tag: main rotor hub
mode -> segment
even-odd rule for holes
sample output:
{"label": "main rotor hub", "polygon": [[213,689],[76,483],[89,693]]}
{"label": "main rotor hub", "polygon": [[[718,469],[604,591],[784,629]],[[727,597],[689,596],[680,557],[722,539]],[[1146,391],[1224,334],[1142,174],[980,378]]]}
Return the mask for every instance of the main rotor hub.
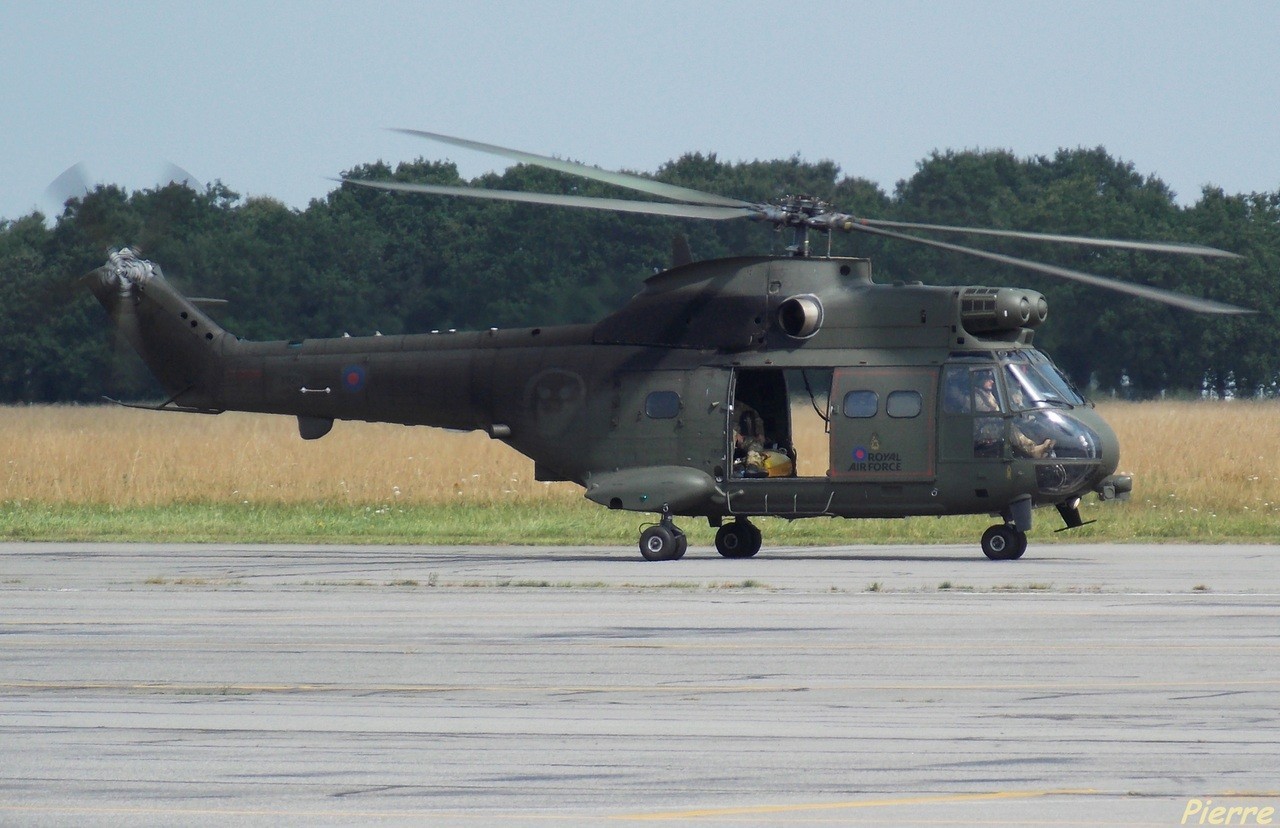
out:
{"label": "main rotor hub", "polygon": [[796,218],[796,220],[802,222],[809,218],[829,212],[831,206],[816,197],[805,195],[788,195],[782,199],[780,206],[785,213]]}
{"label": "main rotor hub", "polygon": [[829,234],[832,224],[830,218],[833,214],[829,204],[814,196],[797,194],[784,196],[777,204],[762,211],[762,218],[772,222],[778,227],[791,227],[793,231],[793,243],[786,248],[792,256],[803,257],[809,255],[808,230],[813,229]]}

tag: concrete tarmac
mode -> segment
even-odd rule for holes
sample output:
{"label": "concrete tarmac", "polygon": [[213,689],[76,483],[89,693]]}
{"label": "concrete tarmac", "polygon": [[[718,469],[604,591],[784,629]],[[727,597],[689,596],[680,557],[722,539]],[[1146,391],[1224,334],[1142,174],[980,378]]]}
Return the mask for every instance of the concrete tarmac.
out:
{"label": "concrete tarmac", "polygon": [[1035,546],[1018,562],[990,562],[973,547],[860,547],[769,550],[752,560],[730,561],[700,547],[679,562],[645,563],[634,549],[53,544],[0,544],[0,825],[628,824],[1163,825],[1210,824],[1214,807],[1239,808],[1232,824],[1260,824],[1266,808],[1280,809],[1280,546]]}

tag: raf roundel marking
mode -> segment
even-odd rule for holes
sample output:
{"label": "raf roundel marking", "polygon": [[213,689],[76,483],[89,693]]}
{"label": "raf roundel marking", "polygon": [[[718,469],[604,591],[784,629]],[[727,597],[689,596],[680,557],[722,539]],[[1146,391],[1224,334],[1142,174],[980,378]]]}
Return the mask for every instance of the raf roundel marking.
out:
{"label": "raf roundel marking", "polygon": [[342,371],[342,387],[349,392],[357,392],[362,390],[365,383],[366,376],[364,367],[357,365],[345,367]]}

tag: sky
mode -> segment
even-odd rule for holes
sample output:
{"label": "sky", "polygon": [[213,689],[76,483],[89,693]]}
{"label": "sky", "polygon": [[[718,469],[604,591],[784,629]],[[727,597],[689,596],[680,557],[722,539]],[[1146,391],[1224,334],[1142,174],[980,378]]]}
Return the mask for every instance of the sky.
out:
{"label": "sky", "polygon": [[203,183],[217,180],[243,196],[268,196],[300,209],[337,186],[328,179],[363,163],[428,158],[456,161],[465,178],[507,166],[501,159],[423,141],[387,129],[399,126],[443,133],[616,169],[651,171],[689,151],[715,152],[722,161],[799,157],[835,161],[845,175],[868,178],[889,192],[934,150],[1007,149],[1022,157],[1097,145],[1171,186],[1182,204],[1193,204],[1206,184],[1234,193],[1280,190],[1280,3],[1268,1],[1052,2],[751,2],[636,0],[629,2],[357,2],[74,2],[5,0],[0,12],[0,219],[61,210],[48,185],[77,162],[92,181],[138,189],[157,185],[174,163]]}

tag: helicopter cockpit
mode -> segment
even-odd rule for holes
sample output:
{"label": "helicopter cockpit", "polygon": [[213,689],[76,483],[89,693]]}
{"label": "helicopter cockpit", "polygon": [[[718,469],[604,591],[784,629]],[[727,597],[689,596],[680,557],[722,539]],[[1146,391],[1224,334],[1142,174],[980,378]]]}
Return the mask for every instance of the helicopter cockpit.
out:
{"label": "helicopter cockpit", "polygon": [[991,355],[955,355],[943,372],[943,414],[967,414],[973,417],[973,459],[1021,458],[1034,461],[1038,493],[1046,499],[1074,495],[1099,473],[1106,452],[1099,428],[1105,428],[1084,397],[1044,354],[1032,349],[1017,349],[995,353],[997,364],[991,364]]}
{"label": "helicopter cockpit", "polygon": [[1107,452],[1101,430],[1110,432],[1087,400],[1046,355],[1029,347],[997,353],[1003,393],[998,407],[1005,416],[1004,428],[990,421],[979,424],[979,417],[974,421],[975,457],[981,452],[992,457],[992,430],[1001,430],[999,453],[1009,452],[1012,457],[1030,459],[1036,463],[1036,485],[1042,498],[1051,499],[1076,494],[1097,477]]}
{"label": "helicopter cockpit", "polygon": [[1012,448],[1016,453],[1036,459],[1036,486],[1043,497],[1066,496],[1076,493],[1099,470],[1104,455],[1100,434],[1082,420],[1096,418],[1095,414],[1085,418],[1071,412],[1091,406],[1046,356],[1035,350],[1019,350],[1001,354],[1005,384],[1008,390],[1010,410],[1009,437]]}

